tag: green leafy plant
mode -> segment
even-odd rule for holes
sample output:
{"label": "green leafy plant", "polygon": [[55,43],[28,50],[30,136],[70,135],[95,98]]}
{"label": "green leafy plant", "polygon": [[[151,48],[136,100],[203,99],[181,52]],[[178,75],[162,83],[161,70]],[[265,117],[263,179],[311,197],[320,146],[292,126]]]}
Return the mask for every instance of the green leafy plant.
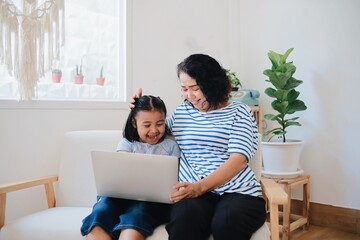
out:
{"label": "green leafy plant", "polygon": [[230,81],[233,88],[235,88],[242,87],[241,83],[239,79],[236,75],[237,74],[229,69],[225,69],[227,77],[228,77]]}
{"label": "green leafy plant", "polygon": [[272,108],[279,113],[277,114],[265,114],[264,118],[272,121],[276,121],[280,126],[267,131],[263,134],[264,138],[270,135],[272,135],[269,140],[275,136],[282,137],[282,141],[286,143],[286,129],[291,126],[302,126],[298,121],[299,117],[287,118],[286,117],[298,111],[305,111],[307,108],[304,102],[298,99],[300,93],[294,89],[304,82],[293,77],[294,72],[295,74],[296,68],[292,62],[286,62],[287,58],[294,48],[289,48],[284,55],[269,50],[268,57],[272,64],[272,68],[264,70],[263,74],[269,78],[265,81],[270,83],[274,86],[265,89],[265,94],[275,99],[271,104]]}

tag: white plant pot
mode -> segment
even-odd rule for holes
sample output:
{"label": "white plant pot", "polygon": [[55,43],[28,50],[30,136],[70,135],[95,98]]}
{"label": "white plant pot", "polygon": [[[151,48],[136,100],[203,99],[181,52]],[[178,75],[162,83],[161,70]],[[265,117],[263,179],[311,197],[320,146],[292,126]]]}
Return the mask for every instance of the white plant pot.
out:
{"label": "white plant pot", "polygon": [[302,149],[303,141],[299,140],[289,140],[285,143],[281,142],[262,142],[262,151],[264,170],[265,172],[280,173],[291,173],[299,171],[300,154]]}

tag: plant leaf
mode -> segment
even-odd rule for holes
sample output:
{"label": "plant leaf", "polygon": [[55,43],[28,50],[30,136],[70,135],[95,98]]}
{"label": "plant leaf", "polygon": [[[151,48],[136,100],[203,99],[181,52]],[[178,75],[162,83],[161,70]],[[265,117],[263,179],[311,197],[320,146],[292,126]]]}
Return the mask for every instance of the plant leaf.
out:
{"label": "plant leaf", "polygon": [[288,81],[291,77],[291,74],[289,73],[274,72],[274,73],[270,75],[269,79],[271,83],[275,86],[275,88],[279,89],[283,89],[286,85]]}
{"label": "plant leaf", "polygon": [[288,79],[287,83],[284,87],[284,89],[288,90],[293,89],[300,85],[300,83],[301,85],[303,81],[302,80],[298,80],[292,77],[289,79]]}
{"label": "plant leaf", "polygon": [[287,100],[290,102],[292,102],[296,100],[300,93],[297,91],[293,89],[289,91],[287,96]]}
{"label": "plant leaf", "polygon": [[302,125],[298,122],[294,121],[287,121],[285,124],[285,126],[286,128],[290,126],[300,126]]}
{"label": "plant leaf", "polygon": [[266,114],[265,113],[264,118],[268,120],[275,121],[276,119],[276,115],[272,114]]}
{"label": "plant leaf", "polygon": [[276,134],[273,132],[278,132],[283,130],[280,128],[275,128],[270,130],[269,130],[264,133],[263,134],[264,137],[268,136],[270,134]]}
{"label": "plant leaf", "polygon": [[277,98],[276,95],[276,90],[273,88],[270,87],[265,89],[265,94],[266,94],[271,97],[276,98]]}
{"label": "plant leaf", "polygon": [[286,121],[293,121],[299,119],[299,117],[293,117],[295,118],[286,119]]}
{"label": "plant leaf", "polygon": [[268,54],[268,57],[272,63],[274,69],[275,69],[279,66],[281,57],[280,54],[279,54],[275,52],[270,50]]}
{"label": "plant leaf", "polygon": [[275,70],[283,73],[289,72],[288,73],[292,74],[291,75],[295,73],[296,69],[296,68],[293,64],[292,62],[287,62],[289,63],[286,63],[279,65],[279,67]]}
{"label": "plant leaf", "polygon": [[284,56],[283,54],[281,58],[283,64],[284,63],[285,63],[287,59],[287,58],[294,49],[295,48],[290,48],[285,52]]}
{"label": "plant leaf", "polygon": [[288,106],[288,102],[286,101],[280,101],[277,100],[273,101],[271,105],[273,109],[279,112],[279,113],[283,113],[286,112]]}
{"label": "plant leaf", "polygon": [[273,72],[271,69],[267,69],[263,71],[263,74],[269,77]]}
{"label": "plant leaf", "polygon": [[287,101],[288,99],[288,95],[289,91],[280,89],[276,91],[275,90],[274,96],[278,99],[276,100],[283,101]]}
{"label": "plant leaf", "polygon": [[303,111],[307,109],[307,108],[304,102],[300,100],[296,100],[292,102],[287,106],[287,108],[286,112],[289,114],[292,114],[298,111]]}

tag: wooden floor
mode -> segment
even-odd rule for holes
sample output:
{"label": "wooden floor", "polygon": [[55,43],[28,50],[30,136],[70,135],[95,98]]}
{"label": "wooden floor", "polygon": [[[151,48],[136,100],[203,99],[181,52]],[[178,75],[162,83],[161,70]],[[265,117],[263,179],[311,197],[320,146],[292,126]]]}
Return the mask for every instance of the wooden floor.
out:
{"label": "wooden floor", "polygon": [[322,227],[311,225],[310,224],[309,230],[302,230],[301,228],[293,231],[290,235],[290,240],[360,240],[360,235],[353,234],[351,233],[345,232],[331,228]]}

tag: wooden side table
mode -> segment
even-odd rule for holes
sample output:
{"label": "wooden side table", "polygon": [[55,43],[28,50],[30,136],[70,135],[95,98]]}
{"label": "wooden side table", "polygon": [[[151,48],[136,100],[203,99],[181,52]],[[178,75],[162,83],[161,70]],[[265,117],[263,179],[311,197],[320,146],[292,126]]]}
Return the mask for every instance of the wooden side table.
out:
{"label": "wooden side table", "polygon": [[250,106],[251,110],[252,110],[257,123],[259,133],[262,133],[262,114],[261,107],[259,106]]}
{"label": "wooden side table", "polygon": [[[289,240],[289,233],[294,230],[302,226],[304,229],[308,229],[309,225],[310,196],[310,175],[301,175],[295,178],[287,179],[281,178],[277,179],[272,178],[274,181],[282,185],[283,185],[285,191],[288,195],[288,203],[284,205],[283,210],[283,220],[282,224],[279,229],[282,234],[282,240]],[[291,192],[293,188],[299,186],[303,186],[303,198],[302,215],[291,214]],[[267,177],[262,177],[265,178]]]}

